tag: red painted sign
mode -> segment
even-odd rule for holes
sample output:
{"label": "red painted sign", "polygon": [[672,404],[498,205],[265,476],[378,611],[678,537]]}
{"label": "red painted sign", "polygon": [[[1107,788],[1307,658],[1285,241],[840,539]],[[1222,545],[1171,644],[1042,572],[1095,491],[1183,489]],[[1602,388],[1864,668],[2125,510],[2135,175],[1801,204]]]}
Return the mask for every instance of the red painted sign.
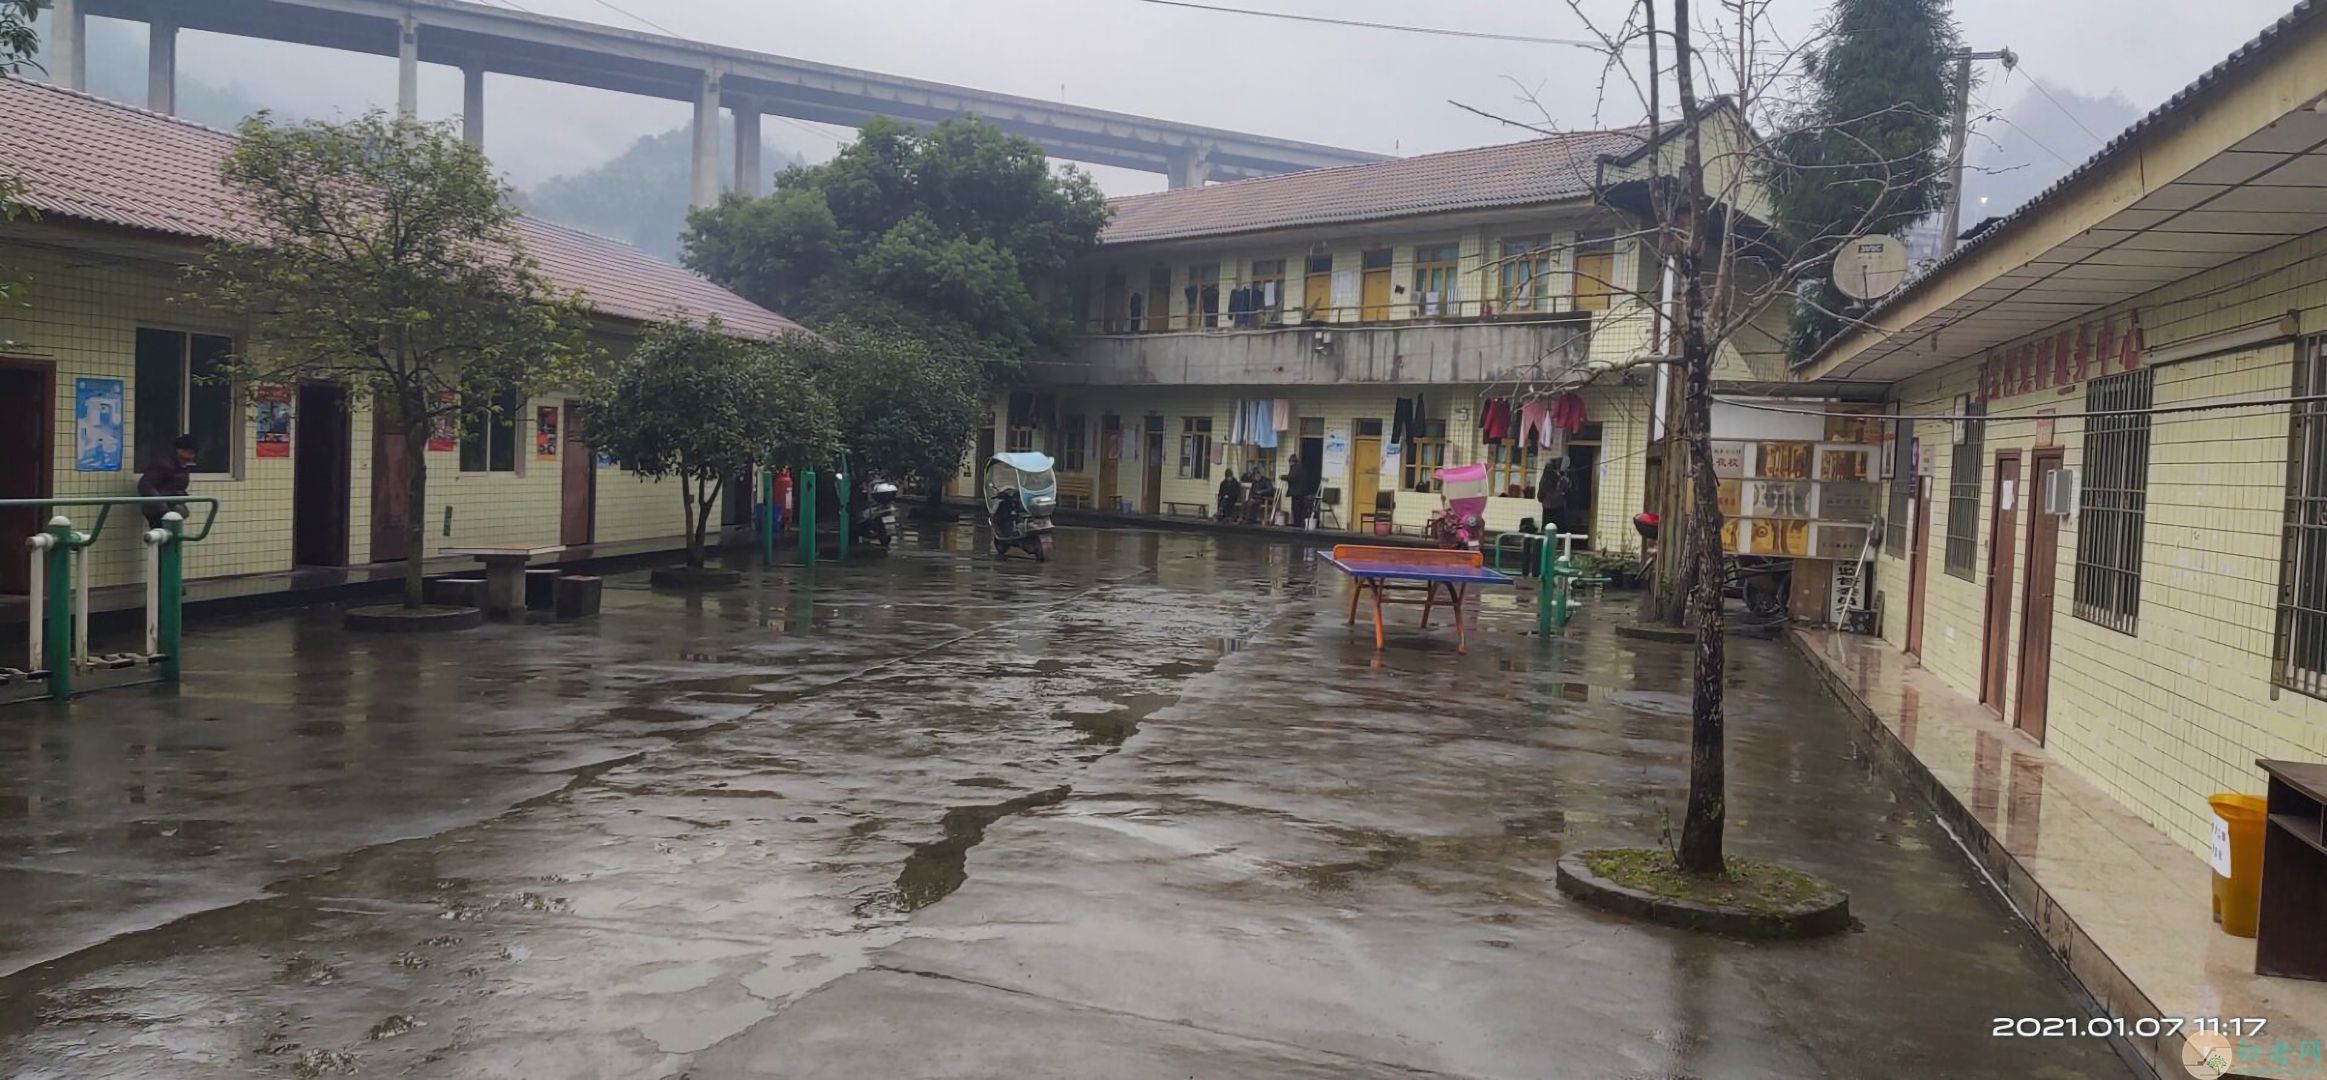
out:
{"label": "red painted sign", "polygon": [[1985,401],[2071,386],[2089,379],[2139,368],[2143,352],[2143,335],[2136,312],[2078,325],[2052,336],[1993,350],[1981,364],[1978,397]]}

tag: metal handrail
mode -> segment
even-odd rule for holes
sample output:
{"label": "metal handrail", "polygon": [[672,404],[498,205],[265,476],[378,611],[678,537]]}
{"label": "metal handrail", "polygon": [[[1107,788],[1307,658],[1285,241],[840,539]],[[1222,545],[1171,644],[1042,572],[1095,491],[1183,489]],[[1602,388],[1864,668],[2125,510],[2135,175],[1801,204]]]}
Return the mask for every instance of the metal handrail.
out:
{"label": "metal handrail", "polygon": [[180,537],[185,542],[198,542],[206,538],[218,514],[219,502],[215,497],[199,496],[133,496],[129,497],[101,497],[22,499],[0,499],[0,510],[23,508],[52,508],[86,506],[97,506],[101,508],[95,523],[86,533],[88,543],[94,543],[102,531],[112,508],[117,505],[203,505],[209,508],[199,530]]}
{"label": "metal handrail", "polygon": [[1573,296],[1562,295],[1525,299],[1445,299],[1430,304],[1407,295],[1376,305],[1302,305],[1297,303],[1233,313],[1224,307],[1211,311],[1147,312],[1135,322],[1126,311],[1078,321],[1082,333],[1141,334],[1197,332],[1216,330],[1259,330],[1416,325],[1458,321],[1511,322],[1575,320],[1587,316],[1599,319],[1622,316],[1630,312],[1629,297],[1612,295],[1598,307],[1581,306]]}

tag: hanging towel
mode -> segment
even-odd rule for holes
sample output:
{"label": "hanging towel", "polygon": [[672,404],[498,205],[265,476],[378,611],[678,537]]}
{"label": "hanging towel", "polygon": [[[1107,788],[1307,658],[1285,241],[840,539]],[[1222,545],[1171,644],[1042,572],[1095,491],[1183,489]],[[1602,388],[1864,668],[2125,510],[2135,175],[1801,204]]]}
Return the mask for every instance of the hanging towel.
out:
{"label": "hanging towel", "polygon": [[1486,401],[1481,411],[1481,429],[1483,437],[1489,442],[1498,443],[1510,435],[1512,416],[1508,400],[1503,398],[1491,398]]}
{"label": "hanging towel", "polygon": [[1586,407],[1580,395],[1572,391],[1561,394],[1554,407],[1554,420],[1565,433],[1572,435],[1580,432],[1587,422]]}
{"label": "hanging towel", "polygon": [[1406,430],[1413,418],[1412,404],[1409,399],[1400,396],[1395,404],[1390,442],[1394,445],[1403,444],[1406,440]]}
{"label": "hanging towel", "polygon": [[1290,430],[1290,399],[1279,398],[1273,400],[1272,417],[1274,431]]}

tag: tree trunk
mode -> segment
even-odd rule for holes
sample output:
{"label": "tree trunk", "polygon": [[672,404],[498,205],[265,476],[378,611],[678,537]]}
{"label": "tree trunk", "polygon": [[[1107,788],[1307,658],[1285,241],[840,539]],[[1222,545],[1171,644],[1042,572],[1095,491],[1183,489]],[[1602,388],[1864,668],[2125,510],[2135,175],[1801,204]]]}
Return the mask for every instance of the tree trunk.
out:
{"label": "tree trunk", "polygon": [[705,480],[697,494],[695,510],[696,518],[692,525],[690,565],[696,569],[706,565],[708,524],[715,506],[714,498],[721,480],[717,476]]}
{"label": "tree trunk", "polygon": [[1707,242],[1701,231],[1706,220],[1701,136],[1697,126],[1689,0],[1674,0],[1675,78],[1683,129],[1683,154],[1678,191],[1672,201],[1680,220],[1664,222],[1666,235],[1681,237],[1675,277],[1681,307],[1679,331],[1686,384],[1684,400],[1691,494],[1687,541],[1696,577],[1690,590],[1696,617],[1693,683],[1690,785],[1678,855],[1683,870],[1712,876],[1726,871],[1723,845],[1725,802],[1723,579],[1719,541],[1721,518],[1710,446],[1710,390],[1712,357],[1706,331],[1708,317],[1703,276]]}
{"label": "tree trunk", "polygon": [[425,596],[426,488],[426,453],[432,425],[423,399],[415,392],[407,392],[401,404],[405,454],[408,463],[407,494],[406,552],[403,588],[403,606],[411,610],[423,606]]}
{"label": "tree trunk", "polygon": [[684,518],[687,530],[687,567],[698,570],[704,566],[703,537],[703,527],[696,513],[696,479],[682,472],[680,476]]}

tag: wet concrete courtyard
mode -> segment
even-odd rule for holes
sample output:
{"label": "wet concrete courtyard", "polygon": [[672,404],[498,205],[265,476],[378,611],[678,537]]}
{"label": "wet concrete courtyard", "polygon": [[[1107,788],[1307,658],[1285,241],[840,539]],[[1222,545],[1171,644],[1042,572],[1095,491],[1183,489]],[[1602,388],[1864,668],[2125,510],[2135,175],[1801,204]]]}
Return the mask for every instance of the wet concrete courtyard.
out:
{"label": "wet concrete courtyard", "polygon": [[126,690],[0,712],[0,1076],[34,1077],[418,1076],[569,1077],[2117,1077],[2128,1073],[2101,1041],[1990,1039],[1992,1017],[2081,1015],[2085,1006],[1925,812],[1872,765],[1845,713],[1781,644],[1732,644],[1731,850],[1787,860],[1849,888],[1863,931],[1813,943],[1745,944],[1629,923],[1573,905],[1549,881],[1562,852],[1603,843],[1655,843],[1686,782],[1686,647],[1617,638],[1602,610],[1550,643],[1529,637],[1531,609],[1498,596],[1464,657],[1446,633],[1397,632],[1377,663],[1369,627],[1345,628],[1346,585],[1297,546],[1179,533],[1063,530],[1054,563],[991,562],[966,529],[913,536],[888,558],[753,573],[745,588],[690,598],[611,579],[600,618],[435,637],[348,637],[328,609],[194,625],[181,691]]}

